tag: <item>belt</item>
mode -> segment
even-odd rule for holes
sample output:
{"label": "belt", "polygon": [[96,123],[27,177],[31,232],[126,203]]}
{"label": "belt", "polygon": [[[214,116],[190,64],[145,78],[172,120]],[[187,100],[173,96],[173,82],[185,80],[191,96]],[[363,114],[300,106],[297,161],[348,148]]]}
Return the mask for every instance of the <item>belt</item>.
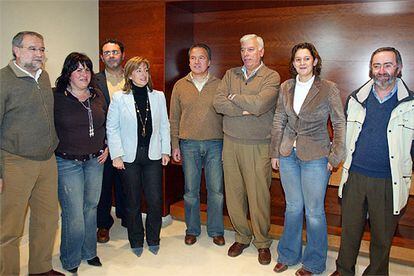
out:
{"label": "belt", "polygon": [[79,161],[83,161],[83,162],[97,157],[103,153],[104,151],[105,150],[101,150],[95,153],[83,155],[75,155],[64,153],[59,152],[55,152],[55,155],[60,157],[64,159]]}

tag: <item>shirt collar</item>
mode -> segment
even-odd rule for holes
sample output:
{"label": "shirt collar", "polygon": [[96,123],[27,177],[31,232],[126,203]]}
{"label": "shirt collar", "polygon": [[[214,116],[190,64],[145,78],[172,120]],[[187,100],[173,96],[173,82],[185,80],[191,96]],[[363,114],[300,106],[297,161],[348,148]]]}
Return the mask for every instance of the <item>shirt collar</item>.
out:
{"label": "shirt collar", "polygon": [[397,79],[393,88],[389,94],[382,99],[380,99],[380,98],[375,90],[375,85],[372,86],[372,90],[373,94],[380,104],[381,104],[385,102],[391,98],[397,92],[398,88],[398,83],[397,85],[398,80],[399,79]]}
{"label": "shirt collar", "polygon": [[29,76],[35,79],[36,82],[38,82],[38,80],[42,72],[42,69],[41,68],[37,70],[34,76],[29,72],[21,67],[15,62],[17,61],[13,61],[13,62],[16,66],[19,69],[23,72],[25,73]]}
{"label": "shirt collar", "polygon": [[247,69],[243,64],[243,67],[241,69],[246,80],[247,80],[254,76],[257,72],[263,65],[263,62],[261,61],[260,65],[254,70],[252,72],[248,77],[247,74]]}

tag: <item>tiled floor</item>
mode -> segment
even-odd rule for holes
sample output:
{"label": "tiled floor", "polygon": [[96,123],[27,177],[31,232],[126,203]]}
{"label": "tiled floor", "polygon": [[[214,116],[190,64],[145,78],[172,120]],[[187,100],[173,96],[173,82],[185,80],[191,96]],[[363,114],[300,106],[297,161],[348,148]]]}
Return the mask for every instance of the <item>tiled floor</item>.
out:
{"label": "tiled floor", "polygon": [[[214,245],[207,235],[203,226],[202,233],[197,243],[191,246],[185,245],[183,241],[185,229],[185,223],[176,220],[162,229],[161,246],[159,254],[155,257],[145,248],[142,256],[138,258],[131,252],[127,238],[126,229],[120,226],[119,219],[111,230],[111,240],[106,244],[98,244],[98,254],[103,264],[102,268],[91,267],[84,261],[78,269],[78,275],[120,275],[124,276],[133,275],[161,275],[194,276],[247,275],[257,276],[262,275],[277,275],[272,271],[275,264],[277,240],[271,245],[272,263],[266,266],[260,265],[257,260],[257,250],[251,245],[243,254],[235,258],[228,257],[226,253],[228,248],[234,240],[233,232],[229,231],[225,232],[226,245],[221,247]],[[390,275],[399,275],[403,276],[414,275],[414,267],[390,263]],[[21,247],[21,274],[27,276],[28,245],[24,243]],[[334,269],[337,252],[328,251],[327,271],[323,275],[329,275]],[[59,259],[59,233],[56,242],[53,264],[55,269],[63,271]],[[361,256],[358,260],[357,275],[361,275],[368,262],[367,258]],[[278,275],[293,275],[300,265],[297,265]]]}

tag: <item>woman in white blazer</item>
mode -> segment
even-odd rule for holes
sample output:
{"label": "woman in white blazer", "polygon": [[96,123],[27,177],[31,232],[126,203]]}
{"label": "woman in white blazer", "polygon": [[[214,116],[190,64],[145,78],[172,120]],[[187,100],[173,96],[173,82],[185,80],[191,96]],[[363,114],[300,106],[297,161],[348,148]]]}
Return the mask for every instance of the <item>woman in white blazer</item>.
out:
{"label": "woman in white blazer", "polygon": [[[170,153],[170,130],[164,93],[153,89],[152,82],[149,70],[150,66],[149,61],[141,57],[134,57],[127,61],[124,69],[125,83],[123,90],[115,93],[112,98],[109,108],[107,120],[107,135],[109,151],[114,167],[120,170],[122,188],[125,200],[126,216],[126,223],[128,231],[128,238],[133,252],[139,257],[143,252],[144,232],[150,252],[156,255],[159,249],[162,209],[162,165],[168,165]],[[145,196],[147,205],[147,214],[145,230],[142,223],[141,208],[141,195],[143,191]]]}

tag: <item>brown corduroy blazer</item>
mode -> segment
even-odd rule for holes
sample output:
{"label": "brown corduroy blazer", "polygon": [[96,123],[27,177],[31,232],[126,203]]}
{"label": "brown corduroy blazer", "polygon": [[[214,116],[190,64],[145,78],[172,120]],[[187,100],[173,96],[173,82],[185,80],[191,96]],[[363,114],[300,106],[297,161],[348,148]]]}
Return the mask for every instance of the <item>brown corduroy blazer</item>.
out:
{"label": "brown corduroy blazer", "polygon": [[[337,167],[344,158],[345,150],[345,119],[343,107],[339,91],[335,83],[316,77],[312,85],[298,115],[294,110],[293,103],[296,79],[289,79],[282,84],[272,126],[271,137],[270,158],[279,158],[279,156],[290,156],[294,143],[296,139],[296,151],[298,158],[304,161],[315,160],[324,157],[328,157],[328,161],[332,166]],[[333,139],[331,143],[327,122],[330,117],[334,132]]]}

